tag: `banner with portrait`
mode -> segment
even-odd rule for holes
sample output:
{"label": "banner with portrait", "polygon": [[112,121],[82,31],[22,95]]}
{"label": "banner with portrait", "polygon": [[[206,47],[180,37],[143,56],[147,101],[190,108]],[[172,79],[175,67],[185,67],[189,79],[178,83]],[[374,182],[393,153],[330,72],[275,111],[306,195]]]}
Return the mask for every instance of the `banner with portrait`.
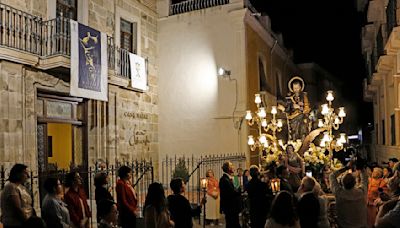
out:
{"label": "banner with portrait", "polygon": [[81,97],[98,100],[107,101],[108,99],[108,76],[107,53],[107,38],[106,34],[98,31],[90,27],[81,24],[75,21],[71,20],[71,71],[70,94],[73,96]]}
{"label": "banner with portrait", "polygon": [[132,88],[142,91],[148,91],[147,78],[146,63],[145,59],[140,56],[136,55],[132,53],[129,53],[130,64],[131,74],[131,84]]}

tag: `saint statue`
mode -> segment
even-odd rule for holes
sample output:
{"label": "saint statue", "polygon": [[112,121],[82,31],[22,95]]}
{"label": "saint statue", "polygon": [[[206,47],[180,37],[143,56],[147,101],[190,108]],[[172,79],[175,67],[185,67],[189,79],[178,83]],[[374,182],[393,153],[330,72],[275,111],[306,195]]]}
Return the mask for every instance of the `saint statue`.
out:
{"label": "saint statue", "polygon": [[298,76],[294,76],[288,83],[288,87],[290,92],[286,98],[285,111],[286,112],[289,125],[289,140],[295,140],[299,139],[303,140],[309,132],[308,116],[310,112],[309,100],[307,94],[304,90],[305,85],[303,79]]}

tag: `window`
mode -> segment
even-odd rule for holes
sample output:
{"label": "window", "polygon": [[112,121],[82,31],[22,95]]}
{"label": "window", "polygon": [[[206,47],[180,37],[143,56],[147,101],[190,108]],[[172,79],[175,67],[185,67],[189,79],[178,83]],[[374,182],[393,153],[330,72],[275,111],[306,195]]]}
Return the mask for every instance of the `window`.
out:
{"label": "window", "polygon": [[120,23],[120,42],[121,48],[127,50],[132,53],[137,54],[137,23],[132,23],[128,21],[121,18]]}
{"label": "window", "polygon": [[382,120],[382,124],[381,128],[382,134],[382,145],[385,145],[386,141],[385,143],[385,120]]}
{"label": "window", "polygon": [[266,65],[265,58],[264,58],[261,56],[259,56],[258,58],[258,62],[259,80],[259,90],[262,91],[266,91],[271,93],[271,89],[270,86],[268,86],[266,70]]}
{"label": "window", "polygon": [[395,116],[393,113],[391,116],[391,145],[396,145],[396,139],[395,124]]}
{"label": "window", "polygon": [[63,17],[68,18],[73,20],[77,20],[77,0],[57,0],[56,9],[56,15],[57,17],[61,16],[62,13]]}

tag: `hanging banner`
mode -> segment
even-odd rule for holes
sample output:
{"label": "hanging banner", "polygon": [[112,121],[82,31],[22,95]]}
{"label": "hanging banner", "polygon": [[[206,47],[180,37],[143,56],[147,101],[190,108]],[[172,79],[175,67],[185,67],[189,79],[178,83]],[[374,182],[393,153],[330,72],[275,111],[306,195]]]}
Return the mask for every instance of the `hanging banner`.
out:
{"label": "hanging banner", "polygon": [[106,34],[84,25],[78,23],[78,22],[71,20],[71,71],[70,94],[73,96],[81,97],[98,100],[107,101],[108,99],[108,84],[107,45],[107,38]]}
{"label": "hanging banner", "polygon": [[131,74],[131,84],[132,88],[137,89],[143,91],[147,91],[148,89],[147,82],[146,63],[145,59],[139,56],[132,53],[129,53],[130,64]]}

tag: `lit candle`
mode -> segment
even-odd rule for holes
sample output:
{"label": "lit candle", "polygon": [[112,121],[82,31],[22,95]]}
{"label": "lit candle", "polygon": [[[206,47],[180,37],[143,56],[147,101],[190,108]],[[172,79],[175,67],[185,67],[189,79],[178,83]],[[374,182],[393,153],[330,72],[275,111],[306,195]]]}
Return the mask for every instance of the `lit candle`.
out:
{"label": "lit candle", "polygon": [[324,135],[322,140],[326,142],[332,141],[330,139],[329,132],[324,132]]}
{"label": "lit candle", "polygon": [[346,113],[345,112],[344,107],[340,107],[339,110],[339,115],[338,113],[339,117],[344,118],[342,117],[346,117]]}
{"label": "lit candle", "polygon": [[271,187],[274,194],[280,191],[280,180],[279,178],[275,178],[271,180]]}
{"label": "lit candle", "polygon": [[320,106],[322,107],[322,109],[321,114],[324,115],[328,114],[329,113],[329,109],[328,104],[324,104]]}
{"label": "lit candle", "polygon": [[265,119],[263,119],[261,123],[262,127],[267,127],[268,123],[267,125],[267,120]]}
{"label": "lit candle", "polygon": [[262,107],[259,109],[258,116],[261,118],[265,118],[266,116],[266,112],[264,107]]}
{"label": "lit candle", "polygon": [[272,106],[271,110],[271,114],[275,115],[276,113],[277,115],[277,110],[276,106]]}
{"label": "lit candle", "polygon": [[282,119],[278,119],[277,122],[277,127],[281,128],[283,126]]}
{"label": "lit candle", "polygon": [[324,125],[323,120],[322,119],[318,119],[318,127],[322,128]]}
{"label": "lit candle", "polygon": [[202,178],[201,181],[201,188],[203,189],[207,189],[208,184],[208,180],[206,178]]}
{"label": "lit candle", "polygon": [[252,119],[252,115],[250,110],[247,110],[246,113],[245,119],[247,120],[251,120]]}
{"label": "lit candle", "polygon": [[255,102],[256,104],[260,104],[261,103],[261,99],[260,94],[255,94]]}
{"label": "lit candle", "polygon": [[344,133],[340,133],[340,137],[339,141],[343,144],[347,142],[346,138],[346,134]]}
{"label": "lit candle", "polygon": [[334,124],[340,124],[339,116],[338,118],[337,116],[334,120]]}
{"label": "lit candle", "polygon": [[265,134],[262,134],[259,139],[259,140],[261,144],[265,144],[265,143],[267,140]]}
{"label": "lit candle", "polygon": [[330,102],[334,100],[333,92],[334,91],[331,90],[327,91],[327,95],[326,100]]}
{"label": "lit candle", "polygon": [[248,145],[254,145],[255,143],[254,139],[252,135],[249,135],[248,138]]}

